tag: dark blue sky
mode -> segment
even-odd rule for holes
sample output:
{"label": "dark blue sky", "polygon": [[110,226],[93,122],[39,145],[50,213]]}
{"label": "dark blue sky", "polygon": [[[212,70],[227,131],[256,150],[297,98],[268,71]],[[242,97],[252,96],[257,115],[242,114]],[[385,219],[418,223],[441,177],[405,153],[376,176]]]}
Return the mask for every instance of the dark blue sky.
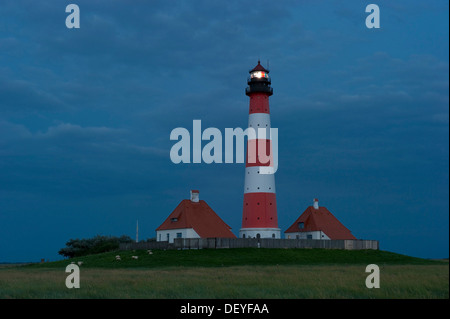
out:
{"label": "dark blue sky", "polygon": [[[155,230],[182,199],[188,198],[190,189],[200,189],[200,195],[237,233],[241,225],[244,173],[244,164],[173,164],[170,160],[170,131],[177,127],[192,128],[192,119],[201,119],[203,128],[247,127],[249,98],[243,94],[249,69],[254,67],[259,56],[264,65],[269,58],[274,94],[270,99],[272,126],[279,129],[279,168],[276,174],[279,227],[285,231],[316,197],[360,239],[379,239],[381,249],[422,257],[449,257],[449,56],[448,1],[442,1],[194,1],[49,1],[25,1],[7,0],[0,3],[0,261],[30,261],[61,258],[56,254],[69,238],[127,234],[134,238],[136,218],[140,220],[140,238],[155,237]],[[66,29],[65,5],[77,3],[81,11],[81,29]],[[367,29],[365,8],[368,3],[378,3],[381,13],[381,29]]]}

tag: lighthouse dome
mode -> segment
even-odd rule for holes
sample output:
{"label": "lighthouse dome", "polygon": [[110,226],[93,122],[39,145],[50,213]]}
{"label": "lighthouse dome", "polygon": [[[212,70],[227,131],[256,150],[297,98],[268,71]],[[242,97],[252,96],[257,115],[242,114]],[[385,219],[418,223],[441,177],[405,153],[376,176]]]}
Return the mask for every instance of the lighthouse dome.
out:
{"label": "lighthouse dome", "polygon": [[252,69],[248,72],[251,73],[255,71],[263,71],[267,73],[269,73],[269,70],[264,68],[260,63],[260,60],[258,60],[258,64]]}

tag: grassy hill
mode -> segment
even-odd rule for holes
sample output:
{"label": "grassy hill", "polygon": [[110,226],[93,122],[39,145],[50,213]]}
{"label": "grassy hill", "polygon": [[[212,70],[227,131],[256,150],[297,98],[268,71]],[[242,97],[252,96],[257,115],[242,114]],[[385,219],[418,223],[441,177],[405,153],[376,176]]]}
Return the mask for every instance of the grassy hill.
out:
{"label": "grassy hill", "polygon": [[[69,263],[83,261],[83,268],[150,268],[173,267],[209,267],[248,266],[291,265],[329,265],[346,264],[350,265],[361,264],[367,265],[372,263],[380,265],[422,265],[441,264],[442,262],[412,257],[386,251],[374,250],[339,250],[317,249],[272,249],[243,248],[239,249],[167,250],[152,250],[153,254],[149,255],[146,250],[126,251],[117,251],[92,255],[53,262],[29,265],[25,267],[38,267],[53,268],[66,267]],[[115,255],[121,256],[121,260],[117,262]],[[137,260],[131,256],[138,256]]]}
{"label": "grassy hill", "polygon": [[[385,251],[365,250],[354,251],[315,249],[272,249],[242,248],[244,249],[178,250],[154,250],[151,256],[145,250],[133,251],[117,251],[45,263],[0,268],[0,298],[162,298],[166,299],[177,298],[254,298],[258,299],[275,298],[439,298],[449,299],[448,273],[448,261],[435,261],[416,258]],[[65,285],[66,273],[65,268],[70,262],[84,262],[80,268],[81,284],[80,289],[67,289]],[[365,285],[366,276],[365,267],[373,263],[380,267],[381,279],[381,289],[368,289]],[[116,260],[115,255],[121,255],[121,261]],[[137,260],[131,256],[140,256]]]}

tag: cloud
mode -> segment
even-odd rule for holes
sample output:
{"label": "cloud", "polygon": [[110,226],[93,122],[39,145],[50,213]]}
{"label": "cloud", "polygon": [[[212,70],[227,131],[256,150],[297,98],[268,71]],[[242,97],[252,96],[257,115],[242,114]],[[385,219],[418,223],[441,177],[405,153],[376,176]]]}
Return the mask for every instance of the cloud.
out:
{"label": "cloud", "polygon": [[[15,166],[28,165],[27,169],[41,162],[45,166],[63,162],[60,161],[70,159],[66,164],[75,163],[82,166],[94,167],[106,160],[110,163],[111,168],[120,166],[122,161],[144,160],[153,159],[167,155],[168,151],[159,147],[151,145],[140,145],[133,142],[129,132],[125,129],[121,129],[105,127],[85,127],[68,123],[62,123],[50,127],[45,131],[30,132],[25,126],[4,121],[0,121],[0,142],[2,146],[2,153],[9,156],[3,158],[4,162]],[[36,162],[22,161],[28,157],[35,158]]]}
{"label": "cloud", "polygon": [[53,94],[40,88],[38,84],[20,80],[12,80],[0,79],[0,97],[1,105],[0,112],[30,111],[28,112],[47,110],[61,110],[66,108],[66,104]]}
{"label": "cloud", "polygon": [[10,123],[6,121],[0,119],[0,142],[5,142],[7,141],[28,138],[32,136],[31,132],[23,125]]}
{"label": "cloud", "polygon": [[69,123],[62,123],[55,126],[49,127],[47,131],[43,133],[41,132],[37,133],[36,136],[37,138],[46,139],[58,139],[81,140],[87,140],[107,138],[120,135],[126,133],[126,130],[122,129],[116,129],[105,127],[82,127],[78,125],[74,125]]}

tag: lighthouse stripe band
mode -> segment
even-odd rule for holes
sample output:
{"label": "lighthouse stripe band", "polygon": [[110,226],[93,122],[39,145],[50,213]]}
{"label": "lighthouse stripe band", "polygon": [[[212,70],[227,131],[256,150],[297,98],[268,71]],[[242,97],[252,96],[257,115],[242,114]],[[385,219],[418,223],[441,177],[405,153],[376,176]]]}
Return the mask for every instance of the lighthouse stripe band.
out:
{"label": "lighthouse stripe band", "polygon": [[244,239],[244,235],[246,238],[257,238],[259,234],[260,238],[280,238],[280,228],[270,228],[264,227],[266,228],[241,228],[239,232],[239,237]]}
{"label": "lighthouse stripe band", "polygon": [[250,103],[249,112],[250,114],[257,113],[270,113],[269,104],[269,96],[265,93],[254,93],[250,95]]}
{"label": "lighthouse stripe band", "polygon": [[272,141],[267,139],[258,139],[254,140],[248,140],[247,144],[247,148],[246,167],[259,166],[269,166],[273,167],[274,165],[273,154]]}
{"label": "lighthouse stripe band", "polygon": [[244,196],[243,217],[242,224],[242,228],[278,228],[277,216],[276,199],[276,195],[273,193],[245,193]]}
{"label": "lighthouse stripe band", "polygon": [[[258,132],[263,132],[262,131],[257,129],[263,129],[262,128],[266,129],[270,129],[271,125],[270,124],[270,114],[257,113],[255,114],[250,114],[249,117],[248,127],[254,129],[255,131],[256,136],[250,136],[250,133],[249,135],[249,139],[258,137]],[[261,138],[265,138],[270,139],[270,130],[266,130],[266,136]]]}
{"label": "lighthouse stripe band", "polygon": [[274,174],[261,174],[261,169],[265,167],[247,167],[245,171],[244,193],[275,193],[275,181]]}

